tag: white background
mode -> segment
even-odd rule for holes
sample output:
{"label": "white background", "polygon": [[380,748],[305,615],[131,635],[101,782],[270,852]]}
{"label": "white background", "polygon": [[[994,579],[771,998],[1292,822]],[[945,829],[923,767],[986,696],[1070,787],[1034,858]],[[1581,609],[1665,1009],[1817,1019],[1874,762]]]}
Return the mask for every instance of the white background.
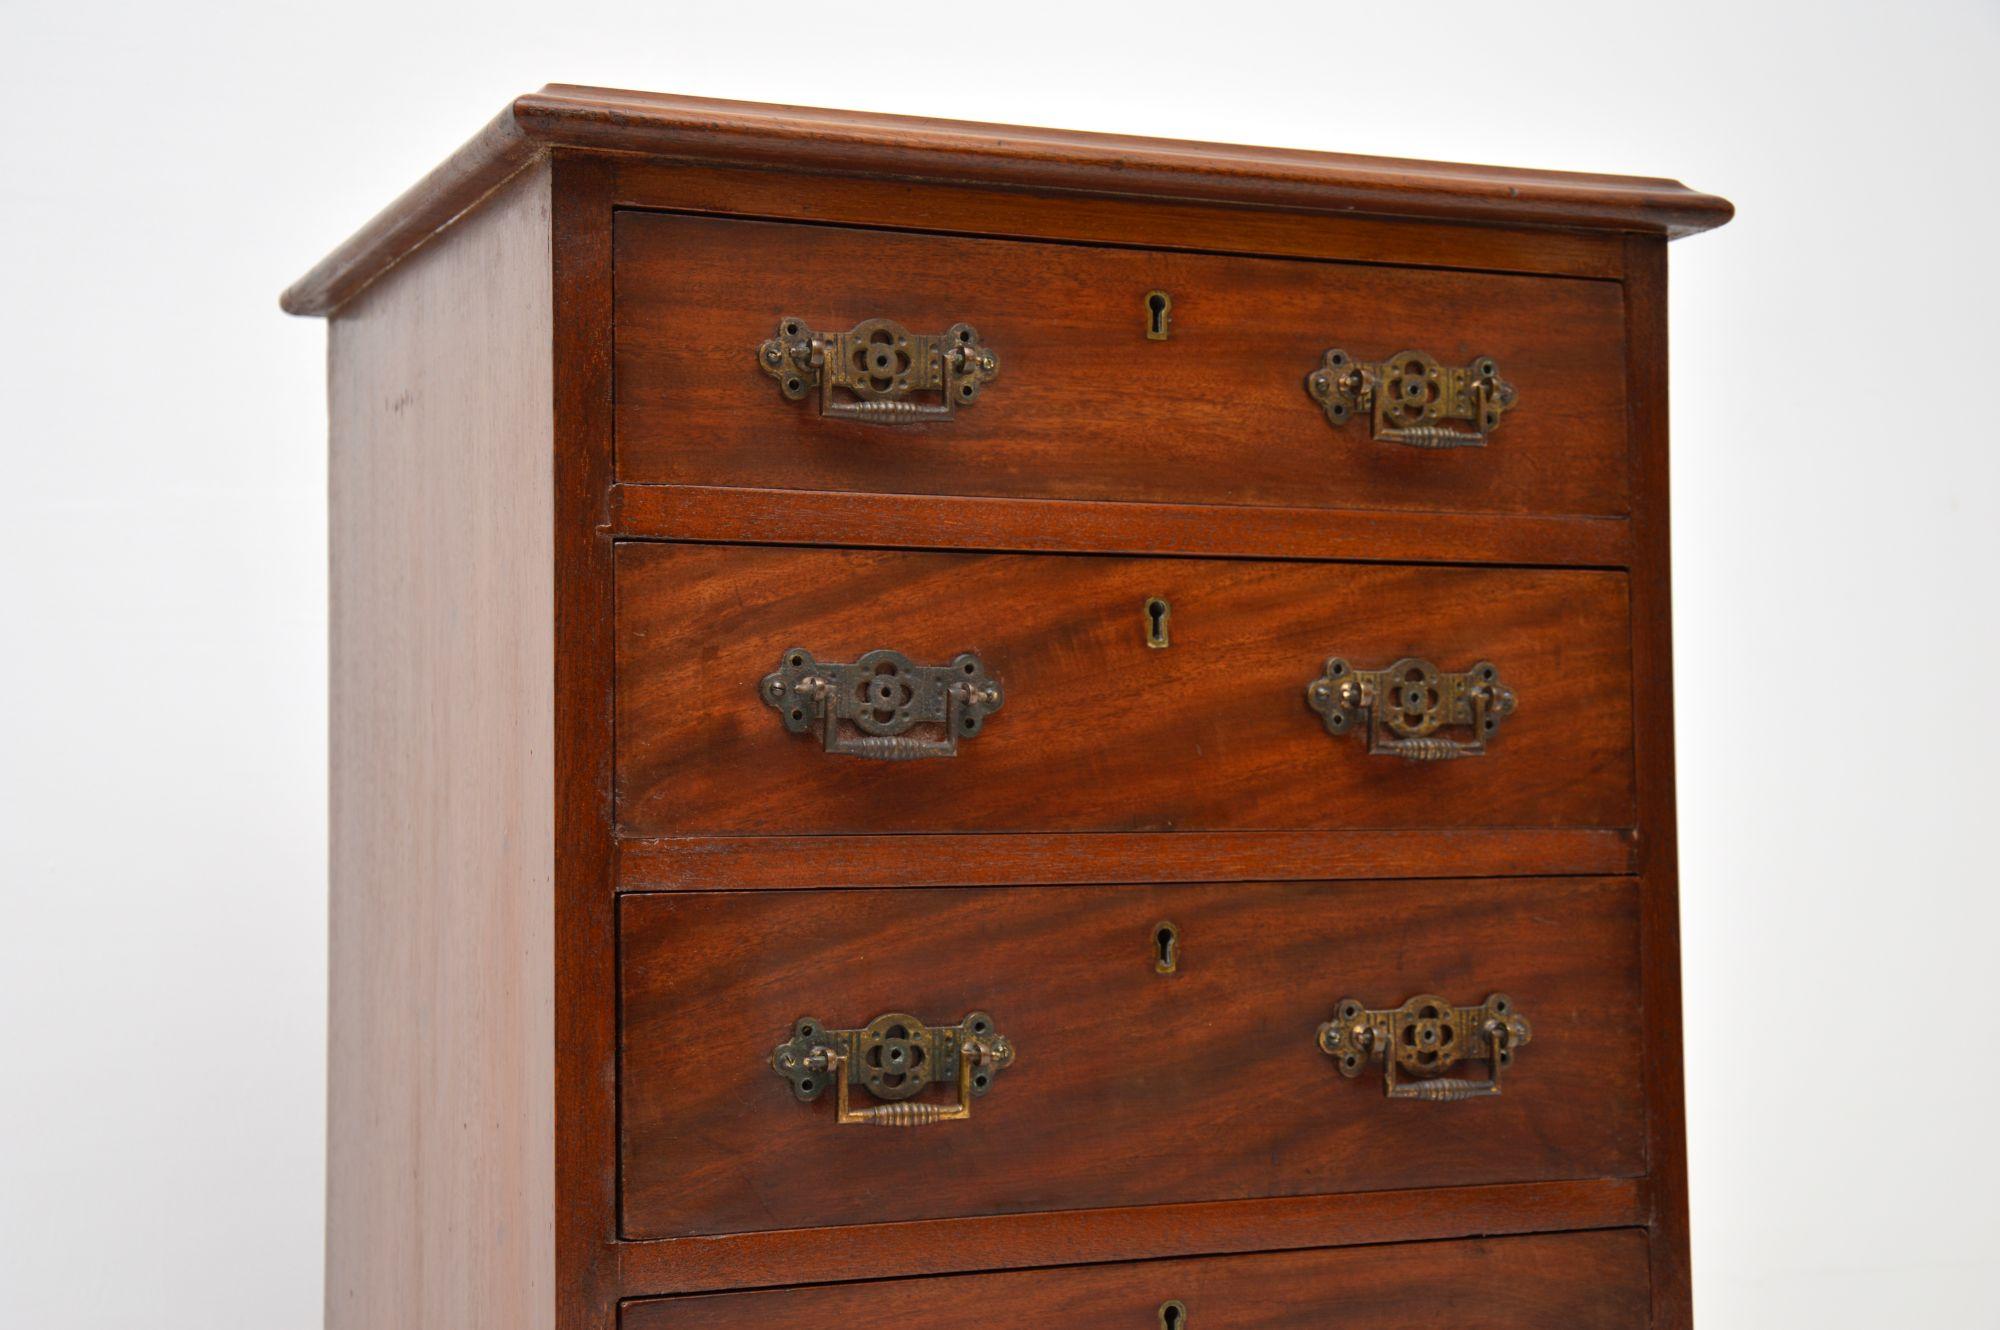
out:
{"label": "white background", "polygon": [[1993,3],[1420,4],[936,4],[862,8],[841,40],[825,39],[816,6],[549,3],[0,3],[9,106],[0,127],[0,698],[0,1326],[218,1330],[318,1325],[323,1167],[325,586],[323,327],[278,314],[276,292],[518,94],[552,80],[1192,138],[1679,177],[1737,202],[1734,225],[1674,246],[1672,314],[1680,763],[1696,1297],[1706,1327],[2000,1327],[1994,867],[1996,598],[1996,148],[2000,7]]}

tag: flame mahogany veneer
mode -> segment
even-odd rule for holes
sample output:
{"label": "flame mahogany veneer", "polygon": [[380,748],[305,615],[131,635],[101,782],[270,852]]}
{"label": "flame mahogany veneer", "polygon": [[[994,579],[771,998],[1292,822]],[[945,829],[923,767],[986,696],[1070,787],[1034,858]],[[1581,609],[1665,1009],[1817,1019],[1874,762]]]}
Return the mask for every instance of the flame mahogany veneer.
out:
{"label": "flame mahogany veneer", "polygon": [[[329,318],[332,572],[332,956],[327,1324],[335,1330],[468,1326],[577,1330],[735,1330],[782,1325],[1302,1327],[1691,1325],[1681,1078],[1667,513],[1665,242],[1727,221],[1730,205],[1672,182],[1184,143],[553,86],[521,99],[286,293],[286,309]],[[801,1103],[768,1062],[802,1016],[849,1028],[899,1009],[943,1025],[987,1009],[1016,1051],[967,1119],[898,1130],[835,1123],[831,1096]],[[973,651],[1005,696],[953,756],[894,763],[826,751],[758,693],[791,647],[836,664],[888,647],[930,666]],[[821,416],[816,392],[789,401],[756,357],[787,316],[830,334],[882,317],[929,335],[969,322],[1000,372],[950,418],[891,425]],[[1315,1037],[1342,997],[1386,1009],[1425,992],[1471,1006],[1503,990],[1534,1025],[1495,1098],[1389,1100],[1377,1065],[1345,1078]],[[1419,763],[1328,732],[1305,690],[1333,654],[1366,671],[1417,656],[1455,672],[1489,658],[1518,699],[1481,756]],[[1448,371],[1489,355],[1518,394],[1480,448],[1413,448],[1328,419],[1305,380],[1333,346],[1367,363],[1422,350]],[[1165,340],[1146,337],[1152,291],[1173,299]]]}

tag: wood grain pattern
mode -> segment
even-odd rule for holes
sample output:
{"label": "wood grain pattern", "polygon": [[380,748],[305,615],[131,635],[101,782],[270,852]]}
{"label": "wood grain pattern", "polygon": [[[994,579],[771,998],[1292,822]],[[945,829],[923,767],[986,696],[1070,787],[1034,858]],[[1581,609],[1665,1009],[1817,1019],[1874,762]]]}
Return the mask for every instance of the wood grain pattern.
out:
{"label": "wood grain pattern", "polygon": [[[848,1321],[1157,1325],[1156,1277],[1200,1298],[1196,1325],[1690,1325],[1668,575],[1665,238],[1726,221],[1730,205],[1669,182],[1352,158],[556,87],[518,101],[285,295],[287,309],[332,315],[333,878],[327,1322],[333,1328],[483,1325],[652,1330]],[[834,1126],[790,1099],[762,1061],[808,991],[866,1016],[906,1003],[962,1016],[974,980],[1025,1053],[971,1122],[902,1135]],[[749,689],[796,642],[833,657],[891,644],[921,657],[979,649],[1009,686],[1008,705],[958,758],[893,767],[827,756],[785,731]],[[1007,358],[1002,380],[950,426],[882,431],[816,424],[748,362],[780,312],[843,326],[867,314],[974,321]],[[1376,1081],[1343,1082],[1309,1041],[1347,981],[1482,997],[1496,956],[1539,1028],[1501,1100],[1392,1105]],[[1497,659],[1523,700],[1489,757],[1426,769],[1326,737],[1301,699],[1305,678],[1330,654]],[[1421,455],[1329,428],[1301,387],[1324,345],[1380,355],[1407,343],[1444,355],[1494,353],[1525,395],[1483,454]],[[1131,920],[1181,903],[1185,972],[1139,975]],[[1175,338],[1147,344],[1136,299],[1156,285],[1175,294]],[[1139,647],[1139,598],[1174,600],[1174,647]],[[1426,1109],[1498,1128],[1478,1138],[1422,1130]],[[906,306],[841,309],[882,294],[885,252]],[[629,1074],[620,1137],[620,936]],[[1279,1078],[1243,1093],[1231,1078],[1284,1058]],[[754,1025],[749,1070],[728,1055]]]}
{"label": "wood grain pattern", "polygon": [[1301,1326],[1334,1325],[1360,1330],[1414,1330],[1418,1327],[1461,1326],[1492,1330],[1631,1330],[1645,1324],[1647,1269],[1643,1237],[1626,1231],[1184,1260],[640,1301],[624,1308],[622,1330],[770,1330],[775,1327],[916,1324],[947,1330],[999,1325],[1157,1328],[1163,1302],[1180,1301],[1190,1330],[1293,1330]]}
{"label": "wood grain pattern", "polygon": [[[1623,318],[1618,284],[916,235],[857,229],[621,212],[617,225],[617,473],[626,482],[1172,503],[1615,516],[1626,511]],[[866,318],[889,317],[923,334],[968,321],[1001,357],[1001,378],[949,421],[890,426],[821,418],[816,401],[789,402],[756,363],[755,350],[790,315],[821,331],[843,331]],[[1486,447],[1434,450],[1375,441],[1365,420],[1334,429],[1303,385],[1334,345],[1366,360],[1419,348],[1454,366],[1490,354],[1521,395]],[[1147,341],[1144,298],[1156,288],[1173,295],[1172,337]]]}
{"label": "wood grain pattern", "polygon": [[628,1242],[619,1245],[624,1287],[657,1295],[784,1284],[809,1269],[815,1282],[897,1278],[969,1271],[1400,1242],[1428,1242],[1450,1238],[1643,1226],[1652,1209],[1647,1184],[1641,1179],[1626,1178],[1439,1188],[1144,1206],[1109,1210],[1059,1211]]}
{"label": "wood grain pattern", "polygon": [[1644,944],[1642,973],[1649,1030],[1647,1046],[1648,1155],[1656,1183],[1652,1226],[1653,1324],[1663,1330],[1687,1330],[1693,1323],[1682,1036],[1680,934],[1674,733],[1669,508],[1666,245],[1634,243],[1628,248],[1630,336],[1634,343],[1631,428],[1634,439],[1635,539],[1642,563],[1632,589],[1637,749],[1643,772],[1639,792],[1643,832],[1637,844],[1646,885],[1642,899]]}
{"label": "wood grain pattern", "polygon": [[[883,552],[628,543],[619,552],[619,818],[626,835],[1294,829],[1426,827],[1626,827],[1632,823],[1631,716],[1624,576],[1601,572]],[[817,736],[790,734],[757,686],[793,646],[835,663],[887,645],[932,664],[975,650],[1007,691],[1005,706],[953,758],[881,763],[824,752]],[[1457,671],[1491,659],[1522,700],[1485,757],[1427,764],[1368,754],[1363,739],[1330,737],[1303,697],[1331,654],[1377,669],[1412,654]],[[1145,645],[1143,604],[1152,595],[1171,602],[1173,645],[1161,651]]]}
{"label": "wood grain pattern", "polygon": [[1636,863],[1632,831],[1440,827],[1415,830],[1345,830],[1326,832],[1035,833],[787,836],[695,836],[624,839],[620,845],[618,879],[620,891],[721,888],[744,890],[861,886],[1022,885],[1132,881],[1138,875],[1160,882],[1340,879],[1453,875],[1501,877],[1628,873]]}
{"label": "wood grain pattern", "polygon": [[478,135],[287,290],[283,306],[296,314],[327,314],[482,199],[494,186],[542,152],[567,148],[724,164],[787,168],[913,181],[957,181],[1029,190],[1392,217],[1682,235],[1724,224],[1733,213],[1729,203],[1669,180],[1465,165],[1097,134],[827,110],[550,84],[539,93],[518,97]]}
{"label": "wood grain pattern", "polygon": [[331,1330],[553,1325],[552,724],[549,175],[537,170],[465,223],[453,245],[428,252],[344,310],[331,326],[331,959],[326,1319]]}
{"label": "wood grain pattern", "polygon": [[1677,181],[1231,145],[732,101],[551,84],[513,104],[524,132],[567,146],[702,161],[797,167],[805,159],[820,171],[919,180],[953,180],[1129,198],[1163,197],[1405,218],[1434,218],[1681,235],[1723,224],[1734,212],[1725,200],[1692,191]]}
{"label": "wood grain pattern", "polygon": [[1063,240],[1236,254],[1297,257],[1578,277],[1621,277],[1624,239],[1619,233],[1397,219],[1197,203],[1172,199],[1055,195],[1004,188],[823,174],[805,175],[630,156],[605,158],[615,171],[618,207],[779,220],[787,219],[1025,239]]}
{"label": "wood grain pattern", "polygon": [[555,821],[557,840],[554,934],[558,1324],[561,1330],[611,1330],[620,1289],[616,1249],[615,1017],[614,1013],[616,926],[612,895],[615,855],[612,825],[613,552],[607,522],[611,470],[610,401],[611,214],[607,173],[601,160],[556,154],[552,245],[555,465],[554,621],[557,650],[554,692]]}
{"label": "wood grain pattern", "polygon": [[629,484],[615,487],[615,524],[619,535],[635,538],[816,545],[1316,559],[1351,559],[1622,568],[1629,560],[1629,523],[1619,519],[1460,516],[1447,523],[1428,513],[1032,500]]}
{"label": "wood grain pattern", "polygon": [[[626,897],[621,906],[621,1119],[625,1234],[662,1237],[999,1213],[1638,1174],[1644,1167],[1636,884],[1628,878],[1484,883],[1292,884],[680,894]],[[1021,1052],[967,1121],[902,1131],[834,1125],[830,1100],[801,1106],[767,1060],[802,1016],[850,1029],[892,1010],[947,1024],[976,1009],[989,1012]],[[1313,1037],[1344,996],[1387,1008],[1424,992],[1469,1005],[1506,991],[1536,1027],[1501,1096],[1451,1105],[1387,1100],[1379,1073],[1345,1081]],[[1171,919],[1182,939],[1178,974],[1156,974],[1154,928]]]}

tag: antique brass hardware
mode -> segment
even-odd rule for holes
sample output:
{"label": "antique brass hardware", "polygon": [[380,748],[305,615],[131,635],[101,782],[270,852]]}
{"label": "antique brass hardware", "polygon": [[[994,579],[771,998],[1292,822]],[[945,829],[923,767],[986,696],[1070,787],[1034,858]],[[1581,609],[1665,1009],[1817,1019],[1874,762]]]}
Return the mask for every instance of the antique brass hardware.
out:
{"label": "antique brass hardware", "polygon": [[[972,404],[983,386],[997,378],[1000,361],[969,324],[957,324],[941,335],[918,335],[897,322],[880,318],[864,320],[846,333],[817,333],[796,317],[785,317],[775,335],[757,349],[759,367],[778,380],[784,397],[801,401],[817,386],[822,417],[888,424],[898,424],[950,419],[958,406]],[[917,394],[938,393],[936,401],[910,400]]]}
{"label": "antique brass hardware", "polygon": [[[1322,675],[1307,685],[1307,705],[1320,714],[1328,732],[1339,737],[1365,724],[1369,753],[1401,756],[1415,760],[1440,760],[1485,754],[1487,740],[1516,708],[1515,692],[1500,681],[1496,666],[1482,661],[1465,673],[1443,673],[1427,660],[1406,657],[1379,671],[1354,670],[1346,660],[1335,656],[1327,661]],[[1469,726],[1475,736],[1469,741],[1437,737],[1434,732],[1446,726]]]}
{"label": "antique brass hardware", "polygon": [[[956,1025],[933,1027],[903,1013],[884,1014],[860,1029],[830,1029],[813,1017],[797,1021],[791,1038],[775,1047],[770,1059],[774,1070],[790,1082],[794,1096],[803,1102],[815,1102],[831,1084],[836,1092],[836,1123],[848,1125],[920,1126],[969,1118],[973,1099],[985,1095],[1000,1071],[1012,1064],[1015,1054],[1011,1041],[996,1031],[990,1016],[974,1011]],[[909,1102],[928,1085],[955,1084],[957,1100],[952,1103]],[[850,1085],[859,1084],[880,1103],[856,1108],[850,1104]]]}
{"label": "antique brass hardware", "polygon": [[[1342,1076],[1355,1078],[1368,1060],[1384,1063],[1387,1097],[1446,1102],[1501,1094],[1501,1071],[1512,1064],[1515,1050],[1531,1041],[1532,1031],[1505,994],[1492,994],[1481,1007],[1454,1007],[1435,995],[1420,995],[1391,1010],[1372,1010],[1353,998],[1341,1000],[1334,1019],[1319,1027],[1318,1046],[1336,1060]],[[1462,1060],[1488,1060],[1491,1071],[1486,1079],[1453,1078],[1442,1075]]]}
{"label": "antique brass hardware", "polygon": [[1171,645],[1170,632],[1171,606],[1164,598],[1155,596],[1148,599],[1144,606],[1146,621],[1146,641],[1149,648],[1162,649]]}
{"label": "antique brass hardware", "polygon": [[[1357,362],[1342,349],[1327,350],[1320,368],[1308,376],[1305,387],[1335,427],[1342,426],[1358,413],[1372,411],[1374,439],[1422,448],[1481,447],[1517,399],[1515,387],[1500,377],[1495,360],[1482,356],[1463,368],[1447,368],[1422,351],[1404,351],[1377,363]],[[1470,421],[1472,430],[1454,429],[1442,421]]]}
{"label": "antique brass hardware", "polygon": [[1146,296],[1147,328],[1146,336],[1148,340],[1161,341],[1168,340],[1170,335],[1172,300],[1170,295],[1162,290],[1153,290]]}
{"label": "antique brass hardware", "polygon": [[1162,1330],[1188,1330],[1189,1320],[1187,1309],[1183,1303],[1178,1300],[1170,1300],[1161,1304],[1158,1311],[1159,1323]]}
{"label": "antique brass hardware", "polygon": [[1180,935],[1177,926],[1170,921],[1163,921],[1155,926],[1153,934],[1154,948],[1154,971],[1162,975],[1171,975],[1177,973],[1180,961]]}
{"label": "antique brass hardware", "polygon": [[[823,664],[801,647],[784,652],[778,669],[759,683],[764,702],[779,711],[790,731],[803,734],[819,728],[825,751],[891,761],[955,755],[959,739],[977,736],[986,717],[1003,705],[1000,683],[988,675],[978,657],[966,652],[943,666],[918,666],[900,652],[882,649],[869,652],[852,664]],[[931,731],[930,737],[909,735],[919,725]]]}

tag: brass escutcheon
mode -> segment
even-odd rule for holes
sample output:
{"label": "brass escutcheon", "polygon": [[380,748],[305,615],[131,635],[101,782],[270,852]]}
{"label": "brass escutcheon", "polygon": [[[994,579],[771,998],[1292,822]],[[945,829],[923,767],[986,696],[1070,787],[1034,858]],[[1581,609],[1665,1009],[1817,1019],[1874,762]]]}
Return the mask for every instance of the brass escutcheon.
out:
{"label": "brass escutcheon", "polygon": [[[790,1083],[795,1097],[802,1102],[817,1101],[831,1084],[836,1092],[836,1123],[846,1125],[917,1126],[968,1119],[973,1099],[987,1094],[999,1072],[1013,1063],[1015,1052],[1010,1040],[996,1031],[990,1015],[974,1011],[954,1026],[930,1026],[905,1013],[886,1013],[860,1029],[830,1029],[813,1017],[797,1021],[791,1038],[774,1048],[770,1066]],[[935,1084],[955,1084],[956,1100],[950,1103],[911,1102],[925,1087]],[[856,1108],[850,1102],[850,1085],[859,1084],[879,1103]]]}
{"label": "brass escutcheon", "polygon": [[[942,335],[915,335],[902,324],[884,318],[866,319],[845,333],[817,333],[795,316],[782,319],[776,334],[758,347],[757,360],[763,371],[777,379],[784,397],[800,401],[818,388],[822,417],[886,424],[903,424],[950,419],[958,407],[972,404],[983,386],[998,377],[999,359],[969,324],[955,324]],[[920,394],[937,394],[936,400],[912,400]]]}
{"label": "brass escutcheon", "polygon": [[[1360,362],[1338,348],[1326,351],[1321,366],[1306,378],[1307,391],[1322,407],[1331,425],[1341,427],[1359,413],[1372,413],[1374,439],[1428,449],[1481,447],[1518,398],[1514,386],[1501,378],[1494,358],[1482,356],[1463,368],[1446,368],[1424,351],[1404,351],[1379,362]],[[1468,421],[1471,430],[1451,428],[1445,421]]]}
{"label": "brass escutcheon", "polygon": [[[1365,729],[1370,754],[1401,756],[1413,760],[1438,760],[1484,755],[1488,739],[1517,707],[1514,691],[1500,681],[1496,666],[1482,661],[1463,673],[1444,673],[1427,660],[1406,657],[1381,670],[1356,670],[1342,657],[1328,659],[1321,675],[1306,686],[1308,706],[1320,715],[1329,733],[1339,736]],[[1446,727],[1469,727],[1475,736],[1469,741],[1440,737],[1435,732]]]}
{"label": "brass escutcheon", "polygon": [[[867,653],[851,664],[821,663],[801,647],[784,651],[777,670],[761,679],[758,692],[766,704],[779,711],[787,728],[795,733],[819,732],[826,752],[888,761],[955,756],[959,741],[977,736],[986,717],[1002,707],[1001,684],[989,676],[978,657],[966,652],[943,666],[918,666],[902,653],[881,648]],[[927,734],[910,733],[921,726]]]}
{"label": "brass escutcheon", "polygon": [[[1448,1102],[1501,1094],[1501,1071],[1512,1064],[1515,1050],[1531,1041],[1532,1029],[1505,994],[1495,993],[1480,1007],[1455,1007],[1432,994],[1413,997],[1399,1007],[1383,1010],[1368,1009],[1357,998],[1342,999],[1332,1020],[1319,1027],[1318,1046],[1335,1059],[1343,1077],[1355,1078],[1368,1060],[1383,1063],[1388,1098]],[[1452,1078],[1443,1074],[1462,1060],[1487,1060],[1491,1069],[1486,1079]]]}

